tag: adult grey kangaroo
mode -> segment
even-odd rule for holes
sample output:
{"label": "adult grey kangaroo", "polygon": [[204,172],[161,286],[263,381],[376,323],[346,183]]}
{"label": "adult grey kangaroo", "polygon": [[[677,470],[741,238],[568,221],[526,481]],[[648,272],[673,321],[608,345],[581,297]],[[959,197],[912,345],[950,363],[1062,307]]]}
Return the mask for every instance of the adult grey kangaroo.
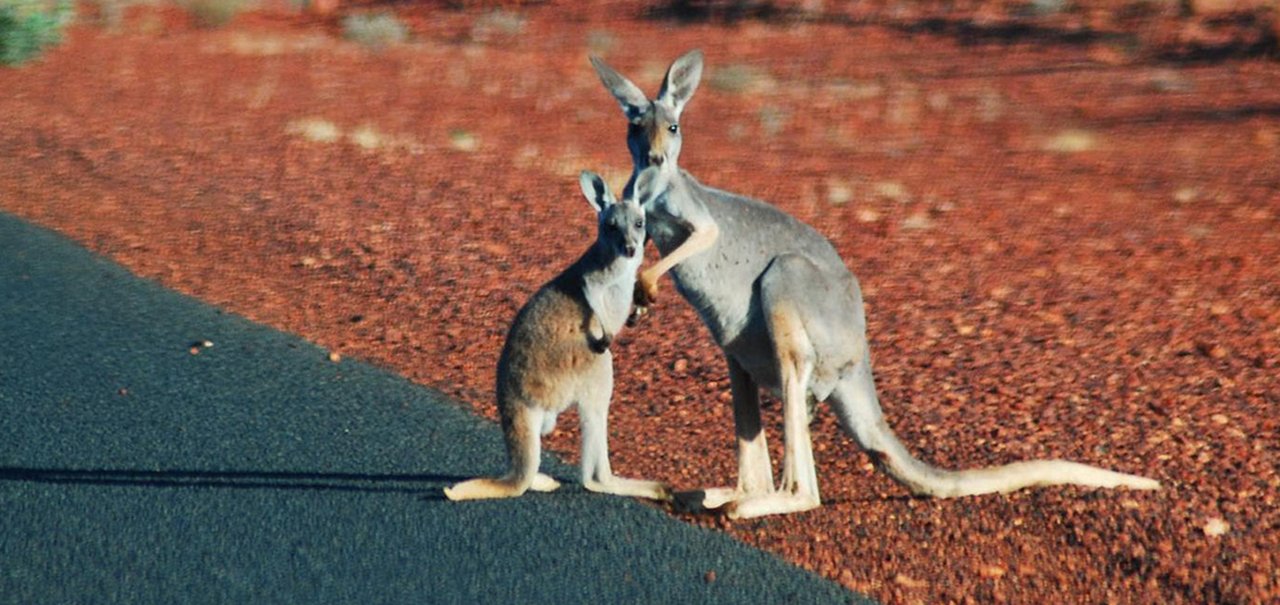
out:
{"label": "adult grey kangaroo", "polygon": [[[877,398],[866,339],[863,303],[858,283],[828,240],[814,229],[765,202],[705,186],[678,166],[682,135],[678,120],[700,81],[703,55],[696,49],[678,58],[669,68],[657,97],[650,99],[637,86],[594,56],[590,60],[608,91],[618,100],[629,123],[626,138],[635,169],[628,190],[644,179],[658,194],[645,204],[648,234],[663,257],[640,274],[636,292],[639,304],[656,298],[658,277],[671,271],[677,291],[694,307],[724,354],[729,369],[738,453],[738,484],[732,488],[710,488],[697,493],[705,509],[724,508],[729,517],[744,518],[809,510],[821,505],[809,431],[809,398],[829,401],[843,428],[869,453],[880,469],[918,495],[950,497],[1012,491],[1031,486],[1073,484],[1096,487],[1160,488],[1158,481],[1063,460],[1025,461],[992,468],[956,471],[936,468],[913,457],[887,425]],[[784,440],[782,482],[776,489],[758,402],[760,387],[779,394],[783,402]],[[642,171],[654,165],[658,172]]]}

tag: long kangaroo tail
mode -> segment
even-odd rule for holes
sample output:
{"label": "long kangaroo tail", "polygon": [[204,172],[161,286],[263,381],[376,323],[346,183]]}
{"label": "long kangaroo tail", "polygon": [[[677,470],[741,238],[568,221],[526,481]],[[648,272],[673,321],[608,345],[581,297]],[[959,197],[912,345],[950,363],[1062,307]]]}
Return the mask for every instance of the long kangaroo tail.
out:
{"label": "long kangaroo tail", "polygon": [[444,489],[445,497],[453,501],[519,497],[528,490],[541,491],[554,491],[560,484],[550,477],[538,472],[541,449],[540,434],[545,414],[541,409],[532,409],[521,403],[508,406],[501,406],[504,410],[502,421],[510,469],[503,477],[493,478],[482,477],[465,481]]}
{"label": "long kangaroo tail", "polygon": [[994,493],[1005,493],[1036,486],[1073,485],[1102,488],[1160,489],[1159,481],[1065,460],[1038,460],[1018,462],[995,467],[955,471],[934,467],[914,457],[887,425],[877,398],[869,362],[864,360],[843,378],[831,398],[834,409],[843,427],[873,458],[878,468],[916,494],[944,498]]}

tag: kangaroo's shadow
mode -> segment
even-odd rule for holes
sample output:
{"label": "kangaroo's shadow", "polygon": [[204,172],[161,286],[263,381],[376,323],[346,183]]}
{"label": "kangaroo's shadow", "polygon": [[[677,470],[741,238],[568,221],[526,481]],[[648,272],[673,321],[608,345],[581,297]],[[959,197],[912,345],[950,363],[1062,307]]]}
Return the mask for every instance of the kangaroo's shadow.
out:
{"label": "kangaroo's shadow", "polygon": [[395,493],[428,496],[439,493],[441,487],[467,477],[437,474],[394,474],[250,471],[164,470],[102,469],[72,469],[0,467],[0,481],[78,485],[125,486],[160,488],[189,487],[224,489],[252,489],[384,493]]}

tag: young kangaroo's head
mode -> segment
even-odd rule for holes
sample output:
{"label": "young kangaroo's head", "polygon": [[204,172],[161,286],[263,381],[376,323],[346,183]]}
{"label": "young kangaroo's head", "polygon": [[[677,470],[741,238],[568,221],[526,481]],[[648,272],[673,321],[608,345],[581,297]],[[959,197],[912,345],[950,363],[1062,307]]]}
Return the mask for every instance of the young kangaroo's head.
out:
{"label": "young kangaroo's head", "polygon": [[693,50],[675,60],[668,70],[659,93],[654,99],[650,99],[632,82],[614,70],[597,57],[591,57],[590,61],[607,89],[619,102],[629,123],[627,141],[636,173],[653,164],[668,172],[676,170],[681,144],[680,115],[699,84],[703,63],[703,56],[701,50]]}
{"label": "young kangaroo's head", "polygon": [[603,246],[606,251],[622,258],[640,260],[645,240],[645,219],[644,212],[638,203],[632,200],[617,201],[601,177],[592,171],[583,171],[580,176],[580,184],[583,194],[597,212],[598,222],[597,246]]}

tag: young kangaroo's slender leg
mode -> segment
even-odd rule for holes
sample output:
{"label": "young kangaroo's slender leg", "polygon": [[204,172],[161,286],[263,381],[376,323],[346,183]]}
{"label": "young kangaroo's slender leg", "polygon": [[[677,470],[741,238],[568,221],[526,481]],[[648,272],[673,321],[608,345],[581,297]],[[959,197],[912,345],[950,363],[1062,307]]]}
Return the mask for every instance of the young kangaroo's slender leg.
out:
{"label": "young kangaroo's slender leg", "polygon": [[542,427],[544,411],[529,407],[521,401],[511,406],[510,417],[503,417],[503,426],[507,439],[509,471],[501,478],[478,478],[462,482],[444,490],[446,497],[452,500],[488,499],[518,497],[528,490],[541,491],[552,491],[559,487],[559,483],[552,478],[538,472],[541,450],[539,432]]}
{"label": "young kangaroo's slender leg", "polygon": [[761,415],[759,389],[746,370],[731,357],[726,356],[730,380],[738,457],[738,480],[736,488],[708,488],[703,491],[701,507],[708,509],[716,509],[749,495],[767,494],[774,490],[771,461]]}
{"label": "young kangaroo's slender leg", "polygon": [[728,513],[731,518],[747,518],[764,515],[804,511],[821,506],[809,428],[808,394],[815,354],[803,317],[803,306],[790,299],[793,293],[801,290],[786,287],[788,280],[809,267],[807,260],[781,260],[761,281],[762,308],[775,351],[784,408],[784,453],[782,483],[780,491],[762,496],[748,496],[730,505]]}
{"label": "young kangaroo's slender leg", "polygon": [[578,404],[582,438],[582,452],[581,467],[583,486],[590,491],[609,494],[663,500],[670,499],[670,490],[661,482],[624,478],[613,475],[608,455],[608,412],[612,391],[612,369],[610,353],[605,351],[606,358],[588,380],[589,384],[581,396]]}

